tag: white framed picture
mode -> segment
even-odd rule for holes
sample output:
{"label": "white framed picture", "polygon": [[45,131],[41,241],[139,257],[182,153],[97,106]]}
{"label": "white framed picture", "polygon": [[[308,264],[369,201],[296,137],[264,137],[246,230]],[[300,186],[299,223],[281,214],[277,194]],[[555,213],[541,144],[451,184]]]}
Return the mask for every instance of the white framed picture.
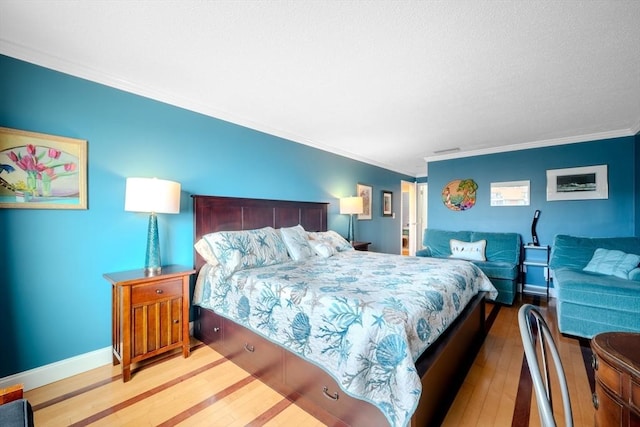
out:
{"label": "white framed picture", "polygon": [[547,170],[547,201],[579,200],[596,199],[608,199],[608,188],[607,165],[598,165],[582,167]]}

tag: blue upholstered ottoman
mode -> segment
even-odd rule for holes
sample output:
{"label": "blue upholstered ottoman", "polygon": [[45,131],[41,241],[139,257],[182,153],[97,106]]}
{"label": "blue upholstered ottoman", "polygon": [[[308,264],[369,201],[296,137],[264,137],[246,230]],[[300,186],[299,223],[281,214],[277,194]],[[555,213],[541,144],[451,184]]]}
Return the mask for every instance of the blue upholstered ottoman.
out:
{"label": "blue upholstered ottoman", "polygon": [[33,417],[33,412],[30,403],[25,399],[20,399],[0,405],[0,426],[5,427],[30,427],[34,426]]}

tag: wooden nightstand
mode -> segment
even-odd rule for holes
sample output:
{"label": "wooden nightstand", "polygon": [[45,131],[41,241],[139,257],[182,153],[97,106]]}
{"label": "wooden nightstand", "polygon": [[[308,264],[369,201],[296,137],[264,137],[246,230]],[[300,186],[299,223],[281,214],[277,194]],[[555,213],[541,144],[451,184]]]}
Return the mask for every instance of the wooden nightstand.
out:
{"label": "wooden nightstand", "polygon": [[185,266],[171,265],[162,268],[162,274],[146,277],[142,269],[110,273],[102,275],[112,284],[112,330],[113,364],[122,363],[122,373],[124,383],[131,379],[131,364],[182,346],[183,357],[189,357],[189,278],[196,270]]}
{"label": "wooden nightstand", "polygon": [[351,242],[352,245],[355,250],[362,251],[368,251],[368,246],[372,243],[370,242],[360,242],[354,241],[356,242]]}

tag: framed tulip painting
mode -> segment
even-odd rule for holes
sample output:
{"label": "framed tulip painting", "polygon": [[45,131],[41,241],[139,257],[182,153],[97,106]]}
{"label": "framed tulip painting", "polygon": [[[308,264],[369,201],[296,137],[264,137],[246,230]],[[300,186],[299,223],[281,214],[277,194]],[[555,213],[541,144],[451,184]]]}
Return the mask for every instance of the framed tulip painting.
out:
{"label": "framed tulip painting", "polygon": [[87,209],[87,141],[83,140],[0,127],[0,208],[53,209]]}

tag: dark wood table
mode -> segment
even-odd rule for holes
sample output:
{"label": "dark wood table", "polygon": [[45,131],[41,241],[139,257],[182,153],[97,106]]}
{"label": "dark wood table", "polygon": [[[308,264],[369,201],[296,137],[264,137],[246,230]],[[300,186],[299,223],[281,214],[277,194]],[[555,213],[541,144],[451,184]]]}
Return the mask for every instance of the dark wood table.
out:
{"label": "dark wood table", "polygon": [[593,396],[593,402],[596,409],[595,416],[595,425],[600,427],[611,426],[640,427],[640,333],[614,332],[609,332],[596,335],[591,342],[596,383],[595,392]]}
{"label": "dark wood table", "polygon": [[350,243],[352,244],[352,245],[355,250],[364,251],[368,251],[368,246],[372,243],[370,242],[363,242],[355,241]]}

